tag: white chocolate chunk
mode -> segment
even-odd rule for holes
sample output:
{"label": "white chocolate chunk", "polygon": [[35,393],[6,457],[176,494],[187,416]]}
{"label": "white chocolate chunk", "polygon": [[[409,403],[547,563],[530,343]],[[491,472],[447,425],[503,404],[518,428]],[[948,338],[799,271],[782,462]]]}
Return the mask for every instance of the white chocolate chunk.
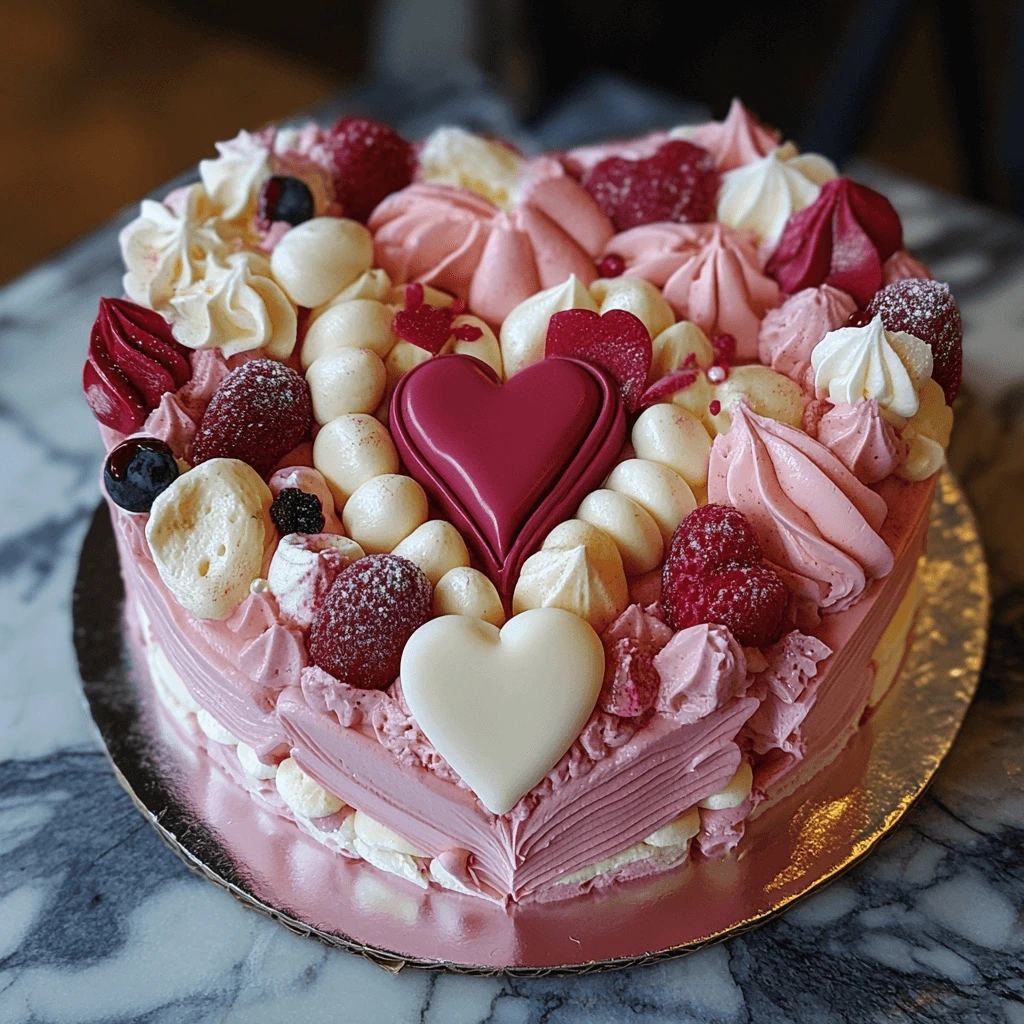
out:
{"label": "white chocolate chunk", "polygon": [[383,360],[395,345],[396,339],[392,332],[393,310],[387,304],[371,299],[354,299],[347,302],[329,306],[310,323],[302,345],[301,364],[304,370],[325,354],[347,348],[364,348],[373,351]]}
{"label": "white chocolate chunk", "polygon": [[243,741],[239,741],[236,748],[240,764],[248,776],[260,780],[266,780],[275,779],[277,772],[277,766],[272,764],[264,764],[258,757],[254,749]]}
{"label": "white chocolate chunk", "polygon": [[312,819],[324,817],[337,813],[345,806],[343,801],[328,792],[307,775],[292,757],[283,760],[279,765],[275,779],[277,791],[290,809],[297,815]]}
{"label": "white chocolate chunk", "polygon": [[411,478],[397,474],[386,474],[369,479],[353,493],[344,507],[342,520],[348,534],[369,554],[389,553],[427,520],[428,512],[427,498],[421,486]]}
{"label": "white chocolate chunk", "polygon": [[271,266],[274,276],[296,305],[315,307],[326,303],[370,268],[373,255],[373,243],[369,231],[361,224],[345,218],[319,217],[301,223],[287,232],[275,247],[271,257]]}
{"label": "white chocolate chunk", "polygon": [[371,350],[363,348],[342,348],[325,354],[313,361],[306,373],[306,379],[310,389],[316,422],[322,426],[341,415],[355,413],[373,413],[383,396],[386,383],[385,367],[379,356]]}
{"label": "white chocolate chunk", "polygon": [[460,566],[450,570],[441,577],[434,590],[434,615],[462,615],[481,619],[499,628],[505,623],[505,614],[500,597],[492,581],[477,569],[467,566]]}
{"label": "white chocolate chunk", "polygon": [[650,846],[661,848],[684,844],[697,835],[700,829],[700,820],[698,808],[694,807],[645,838],[644,843]]}
{"label": "white chocolate chunk", "polygon": [[639,575],[652,569],[661,562],[663,551],[663,542],[660,530],[648,512],[630,498],[617,492],[606,489],[599,489],[586,496],[577,511],[576,518],[588,523],[608,534],[616,544],[627,576]]}
{"label": "white chocolate chunk", "polygon": [[413,531],[394,548],[392,553],[407,558],[420,568],[435,587],[443,576],[454,568],[468,566],[470,561],[468,549],[462,537],[453,525],[443,520],[433,520],[424,523]]}
{"label": "white chocolate chunk", "polygon": [[579,519],[565,521],[550,532],[540,550],[525,561],[513,595],[513,615],[528,609],[557,608],[573,613],[586,621],[599,633],[623,611],[628,603],[628,590],[621,557],[612,538],[602,530]]}
{"label": "white chocolate chunk", "polygon": [[642,413],[634,425],[631,440],[638,457],[665,465],[683,478],[692,488],[705,486],[707,482],[707,470],[711,447],[711,438],[698,418],[686,410],[670,404],[661,403],[651,406]]}
{"label": "white chocolate chunk", "polygon": [[342,508],[354,491],[362,484],[374,477],[397,472],[399,465],[397,453],[387,428],[373,417],[365,414],[350,414],[341,416],[325,425],[317,434],[313,448],[314,465],[327,481],[338,509]]}
{"label": "white chocolate chunk", "polygon": [[428,856],[392,830],[371,818],[363,812],[356,810],[353,823],[355,834],[364,844],[383,850],[388,850],[413,857],[424,858]]}
{"label": "white chocolate chunk", "polygon": [[177,478],[153,503],[145,534],[159,575],[180,605],[199,618],[225,619],[248,594],[252,581],[261,575],[266,537],[274,535],[268,512],[274,498],[266,484],[249,465],[234,459],[211,459]]}
{"label": "white chocolate chunk", "polygon": [[238,744],[238,739],[205,709],[201,708],[196,713],[197,723],[206,736],[215,742],[226,745],[233,746]]}
{"label": "white chocolate chunk", "polygon": [[650,514],[660,529],[664,542],[668,542],[677,526],[696,506],[696,499],[690,487],[681,476],[661,464],[643,459],[629,459],[615,467],[606,482],[606,487],[630,497]]}
{"label": "white chocolate chunk", "polygon": [[738,806],[744,802],[751,792],[753,777],[751,766],[744,760],[733,777],[724,789],[700,801],[697,806],[702,809],[715,810],[730,809]]}
{"label": "white chocolate chunk", "polygon": [[588,291],[597,303],[601,315],[613,309],[621,309],[631,313],[643,322],[652,339],[674,324],[675,318],[672,308],[659,289],[645,280],[624,275],[616,278],[595,280]]}

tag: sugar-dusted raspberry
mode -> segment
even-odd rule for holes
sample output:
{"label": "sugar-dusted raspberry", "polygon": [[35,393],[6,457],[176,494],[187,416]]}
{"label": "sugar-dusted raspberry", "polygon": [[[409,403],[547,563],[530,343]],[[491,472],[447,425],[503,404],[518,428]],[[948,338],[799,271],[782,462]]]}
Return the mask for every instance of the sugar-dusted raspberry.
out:
{"label": "sugar-dusted raspberry", "polygon": [[430,581],[416,565],[401,556],[381,554],[358,559],[339,573],[314,617],[309,634],[309,654],[315,664],[343,682],[363,689],[382,689],[398,677],[402,651],[410,636],[431,618],[433,597]]}
{"label": "sugar-dusted raspberry", "polygon": [[741,645],[753,647],[763,647],[775,642],[781,635],[789,597],[788,588],[773,568],[765,563],[750,565],[733,565],[724,567],[703,579],[704,591],[708,621],[725,625]]}
{"label": "sugar-dusted raspberry", "polygon": [[643,649],[635,637],[623,637],[606,646],[605,675],[598,703],[602,711],[626,718],[638,717],[650,709],[656,700],[660,686],[660,678],[654,666],[650,651]]}
{"label": "sugar-dusted raspberry", "polygon": [[665,576],[670,573],[707,574],[728,563],[753,564],[760,563],[764,555],[753,529],[740,511],[732,506],[717,504],[706,504],[693,510],[676,529],[671,539],[665,565]]}
{"label": "sugar-dusted raspberry", "polygon": [[661,601],[661,607],[668,625],[677,630],[710,621],[704,576],[698,573],[689,573],[681,569],[677,562],[670,571],[671,560],[667,558],[663,571]]}
{"label": "sugar-dusted raspberry", "polygon": [[619,231],[654,222],[702,222],[714,219],[716,199],[721,181],[713,157],[708,151],[683,140],[672,140],[661,146],[654,155],[640,160],[612,157],[598,163],[582,178],[583,185]]}
{"label": "sugar-dusted raspberry", "polygon": [[910,278],[893,282],[876,293],[866,309],[871,315],[880,314],[885,329],[906,332],[926,342],[932,350],[934,364],[932,376],[943,388],[947,403],[951,405],[958,392],[962,373],[962,342],[963,332],[960,312],[947,284],[935,280]]}
{"label": "sugar-dusted raspberry", "polygon": [[288,487],[281,490],[275,498],[270,510],[270,516],[280,535],[286,535],[295,533],[310,534],[317,534],[323,531],[325,524],[325,519],[322,502],[316,494],[303,491],[296,487]]}
{"label": "sugar-dusted raspberry", "polygon": [[329,143],[334,165],[334,182],[336,194],[346,216],[364,223],[376,205],[389,195],[411,184],[415,159],[412,146],[387,126],[362,117],[343,117],[331,129]]}
{"label": "sugar-dusted raspberry", "polygon": [[193,465],[218,457],[238,459],[247,463],[263,477],[267,477],[282,457],[309,438],[313,417],[310,390],[304,378],[295,371],[274,360],[256,359],[247,362],[227,375],[216,390],[201,420],[191,447],[190,460]]}

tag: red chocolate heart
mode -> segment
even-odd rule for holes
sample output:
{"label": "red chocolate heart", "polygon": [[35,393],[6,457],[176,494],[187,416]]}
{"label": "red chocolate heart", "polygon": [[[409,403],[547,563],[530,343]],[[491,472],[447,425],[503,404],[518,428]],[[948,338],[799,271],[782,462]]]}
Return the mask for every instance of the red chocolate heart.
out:
{"label": "red chocolate heart", "polygon": [[503,384],[486,364],[468,355],[446,355],[422,363],[401,379],[391,400],[390,423],[393,438],[406,470],[461,532],[502,594],[509,597],[523,562],[537,548],[551,528],[572,515],[585,494],[599,486],[615,462],[626,438],[625,418],[616,381],[605,370],[577,359],[549,358],[525,368]]}

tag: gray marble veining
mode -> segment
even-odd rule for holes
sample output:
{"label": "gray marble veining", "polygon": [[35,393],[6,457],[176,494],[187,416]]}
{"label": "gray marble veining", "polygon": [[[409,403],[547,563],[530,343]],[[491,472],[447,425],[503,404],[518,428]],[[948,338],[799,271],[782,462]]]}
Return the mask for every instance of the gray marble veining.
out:
{"label": "gray marble veining", "polygon": [[[69,599],[80,542],[96,500],[101,446],[77,383],[98,296],[120,293],[115,223],[73,246],[0,291],[0,443],[5,481],[0,504],[0,1022],[98,1022],[421,1022],[425,1024],[572,1024],[576,1022],[893,1021],[1024,1022],[1024,587],[1012,588],[998,600],[985,679],[961,736],[928,795],[888,841],[860,867],[772,924],[691,957],[645,969],[573,979],[497,980],[406,972],[393,977],[360,958],[321,948],[242,908],[223,892],[189,874],[138,815],[98,751],[79,694],[70,636]],[[965,314],[967,375],[974,392],[994,398],[1024,379],[1024,229],[1019,224],[861,166],[856,173],[884,187],[904,218],[908,244],[953,286]],[[354,100],[419,133],[438,121],[459,120],[549,145],[579,139],[597,105],[615,111],[614,134],[679,115],[613,83],[598,82],[529,137],[478,83],[420,98],[367,92]]]}

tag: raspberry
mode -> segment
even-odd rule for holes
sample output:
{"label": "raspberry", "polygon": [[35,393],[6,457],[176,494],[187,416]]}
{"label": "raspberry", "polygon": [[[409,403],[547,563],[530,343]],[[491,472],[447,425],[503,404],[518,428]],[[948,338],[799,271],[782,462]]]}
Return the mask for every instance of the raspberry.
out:
{"label": "raspberry", "polygon": [[622,717],[631,718],[644,714],[655,702],[660,686],[660,678],[653,664],[653,659],[649,651],[644,651],[634,637],[623,637],[606,647],[606,667],[604,680],[598,703],[602,711]]}
{"label": "raspberry", "polygon": [[316,534],[323,531],[325,524],[322,502],[318,496],[295,487],[289,487],[280,491],[275,498],[270,510],[271,518],[280,533],[286,535],[295,533]]}
{"label": "raspberry", "polygon": [[750,524],[739,510],[731,506],[716,504],[706,504],[693,510],[677,528],[670,541],[665,573],[667,578],[670,565],[672,573],[707,574],[728,563],[759,564],[763,557],[761,547]]}
{"label": "raspberry", "polygon": [[373,209],[386,197],[411,183],[415,159],[413,147],[387,126],[362,117],[343,117],[331,129],[329,142],[334,164],[334,186],[345,216],[365,223]]}
{"label": "raspberry", "polygon": [[707,620],[727,626],[741,646],[764,647],[779,639],[788,602],[788,589],[775,570],[765,563],[750,565],[729,565],[703,579],[704,597],[707,607]]}
{"label": "raspberry", "polygon": [[432,589],[429,579],[415,564],[399,556],[383,554],[358,559],[339,573],[312,621],[308,647],[312,662],[342,682],[364,689],[383,689],[398,676],[402,651],[410,636],[432,617]]}
{"label": "raspberry", "polygon": [[247,463],[263,477],[267,477],[281,458],[309,437],[313,418],[310,391],[305,379],[295,371],[274,360],[256,359],[247,362],[230,373],[217,388],[200,422],[191,446],[190,459],[193,465],[218,457],[238,459]]}
{"label": "raspberry", "polygon": [[942,387],[948,404],[952,404],[959,390],[962,371],[962,322],[960,313],[947,284],[932,280],[912,278],[896,281],[877,292],[867,307],[867,312],[872,315],[880,314],[885,328],[890,331],[906,332],[924,341],[931,347],[934,361],[932,376]]}
{"label": "raspberry", "polygon": [[554,313],[549,320],[545,344],[545,356],[569,356],[593,363],[609,371],[618,382],[625,407],[631,413],[640,408],[653,355],[651,337],[642,321],[632,313],[619,309],[613,309],[602,315],[587,309],[571,309]]}
{"label": "raspberry", "polygon": [[611,220],[619,232],[644,224],[667,221],[684,222],[701,222],[713,220],[720,179],[712,154],[682,139],[664,143],[652,156],[638,160],[614,157],[601,161],[585,174],[581,183]]}

